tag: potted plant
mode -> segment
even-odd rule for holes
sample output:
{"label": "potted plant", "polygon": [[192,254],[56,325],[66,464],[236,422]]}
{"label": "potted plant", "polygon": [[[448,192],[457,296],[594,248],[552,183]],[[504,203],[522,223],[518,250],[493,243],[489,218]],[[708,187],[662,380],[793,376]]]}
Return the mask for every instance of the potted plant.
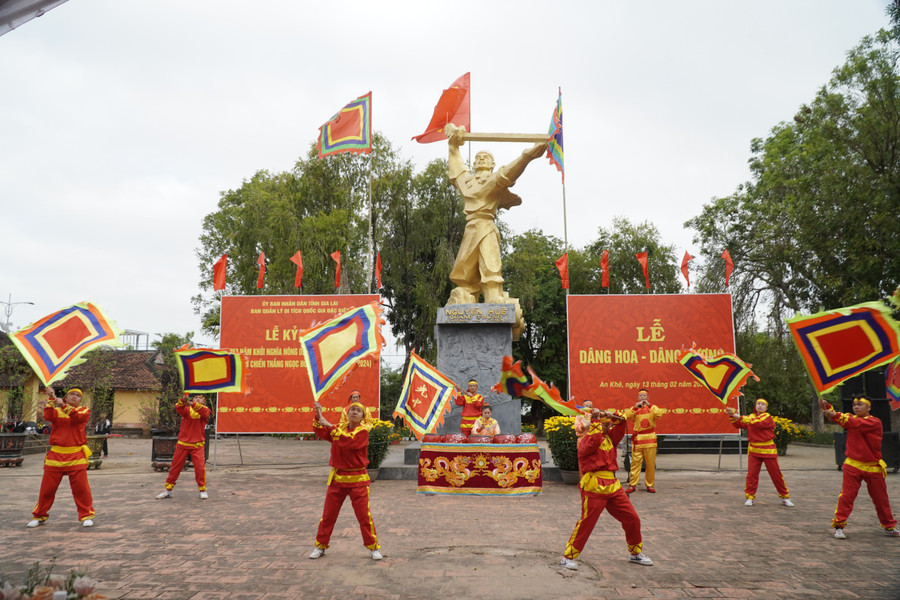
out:
{"label": "potted plant", "polygon": [[369,433],[368,453],[367,453],[369,464],[367,468],[371,479],[377,479],[377,472],[388,453],[394,431],[393,423],[376,419]]}
{"label": "potted plant", "polygon": [[577,438],[574,428],[575,416],[555,416],[545,420],[544,425],[545,434],[554,464],[559,469],[565,483],[576,483],[580,480],[577,450]]}
{"label": "potted plant", "polygon": [[775,426],[774,432],[775,436],[775,443],[778,455],[782,456],[786,455],[787,449],[789,444],[794,441],[810,441],[812,438],[812,432],[786,418],[772,416]]}

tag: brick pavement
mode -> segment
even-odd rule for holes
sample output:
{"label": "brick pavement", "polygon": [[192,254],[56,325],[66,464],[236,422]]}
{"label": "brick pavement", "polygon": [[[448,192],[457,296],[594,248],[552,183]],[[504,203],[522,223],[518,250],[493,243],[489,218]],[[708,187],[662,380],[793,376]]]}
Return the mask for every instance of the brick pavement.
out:
{"label": "brick pavement", "polygon": [[[165,476],[149,469],[149,440],[114,440],[102,470],[89,472],[97,513],[95,528],[81,528],[65,481],[46,525],[26,530],[42,474],[39,457],[27,457],[24,468],[0,470],[0,573],[18,580],[33,562],[56,556],[60,568],[87,567],[107,597],[119,599],[231,600],[357,597],[398,599],[448,597],[533,598],[900,598],[900,540],[883,537],[868,496],[862,493],[842,541],[831,538],[829,526],[841,480],[829,448],[795,447],[780,461],[797,507],[781,507],[770,481],[762,474],[758,506],[743,507],[743,474],[737,471],[737,456],[724,457],[723,470],[716,471],[717,456],[661,455],[655,495],[640,491],[631,496],[643,522],[645,551],[656,563],[652,568],[628,564],[623,532],[609,515],[602,516],[574,573],[555,566],[580,511],[577,487],[546,482],[541,496],[521,498],[423,496],[415,493],[415,481],[376,481],[372,488],[372,508],[385,559],[377,563],[369,559],[348,503],[342,511],[328,553],[316,562],[307,558],[321,511],[327,472],[327,443],[253,437],[241,439],[242,466],[234,439],[219,440],[219,468],[208,475],[211,500],[199,501],[190,471],[183,474],[171,500],[155,500]],[[888,473],[888,486],[896,507],[900,502],[900,475]]]}

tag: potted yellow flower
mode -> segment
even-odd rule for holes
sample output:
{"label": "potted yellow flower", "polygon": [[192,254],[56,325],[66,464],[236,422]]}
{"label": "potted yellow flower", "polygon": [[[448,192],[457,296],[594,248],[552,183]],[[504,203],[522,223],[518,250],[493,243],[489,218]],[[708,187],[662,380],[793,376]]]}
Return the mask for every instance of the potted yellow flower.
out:
{"label": "potted yellow flower", "polygon": [[786,455],[787,449],[789,444],[794,441],[808,441],[812,439],[812,434],[809,430],[802,426],[797,424],[786,418],[773,416],[775,426],[774,430],[775,438],[775,443],[778,455],[782,456]]}
{"label": "potted yellow flower", "polygon": [[574,428],[575,416],[554,416],[544,421],[544,430],[553,461],[563,477],[564,483],[577,483],[579,479],[579,469],[577,451],[577,438]]}
{"label": "potted yellow flower", "polygon": [[372,427],[369,432],[369,440],[367,452],[369,463],[367,468],[370,472],[370,478],[373,479],[377,478],[377,472],[388,453],[394,431],[394,426],[392,422],[375,419]]}

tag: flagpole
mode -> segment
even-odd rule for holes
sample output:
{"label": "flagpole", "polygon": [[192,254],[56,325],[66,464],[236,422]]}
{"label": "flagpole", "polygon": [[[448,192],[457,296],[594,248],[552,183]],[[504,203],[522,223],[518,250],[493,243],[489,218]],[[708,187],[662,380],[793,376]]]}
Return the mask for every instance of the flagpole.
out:
{"label": "flagpole", "polygon": [[[565,188],[564,177],[562,183],[562,201],[563,207],[564,229],[564,254],[567,256],[568,249],[567,232],[566,198]],[[569,295],[570,291],[569,286],[565,290],[565,294]],[[568,261],[567,266],[568,268]]]}
{"label": "flagpole", "polygon": [[372,170],[373,154],[370,153],[368,163],[368,185],[367,189],[369,209],[368,238],[368,251],[369,259],[367,269],[367,293],[371,293],[372,280],[375,257],[374,250],[374,220],[373,216],[374,212],[372,192]]}

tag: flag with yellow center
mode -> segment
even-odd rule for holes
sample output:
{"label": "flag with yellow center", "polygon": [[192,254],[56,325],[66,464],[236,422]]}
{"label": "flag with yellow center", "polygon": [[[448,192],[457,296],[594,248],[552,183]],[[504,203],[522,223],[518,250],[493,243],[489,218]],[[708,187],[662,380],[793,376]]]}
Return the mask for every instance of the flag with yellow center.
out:
{"label": "flag with yellow center", "polygon": [[217,392],[246,392],[247,359],[242,354],[220,349],[193,348],[186,345],[174,351],[178,371],[184,392],[208,393]]}
{"label": "flag with yellow center", "polygon": [[752,376],[756,381],[760,381],[751,369],[752,365],[745,363],[735,355],[721,350],[713,355],[708,357],[698,352],[694,347],[690,350],[682,349],[678,356],[678,362],[726,406],[730,399],[736,398],[742,394],[741,389],[748,379]]}
{"label": "flag with yellow center", "polygon": [[458,387],[455,383],[416,354],[413,349],[400,397],[393,414],[394,417],[402,417],[419,440],[426,434],[433,432],[444,420],[445,413],[450,411],[450,400],[458,394]]}
{"label": "flag with yellow center", "polygon": [[382,310],[377,301],[347,311],[330,320],[302,332],[299,339],[304,356],[313,394],[316,401],[343,383],[349,373],[358,366],[360,360],[367,358],[378,360],[384,341],[380,328],[386,323],[382,317]]}

